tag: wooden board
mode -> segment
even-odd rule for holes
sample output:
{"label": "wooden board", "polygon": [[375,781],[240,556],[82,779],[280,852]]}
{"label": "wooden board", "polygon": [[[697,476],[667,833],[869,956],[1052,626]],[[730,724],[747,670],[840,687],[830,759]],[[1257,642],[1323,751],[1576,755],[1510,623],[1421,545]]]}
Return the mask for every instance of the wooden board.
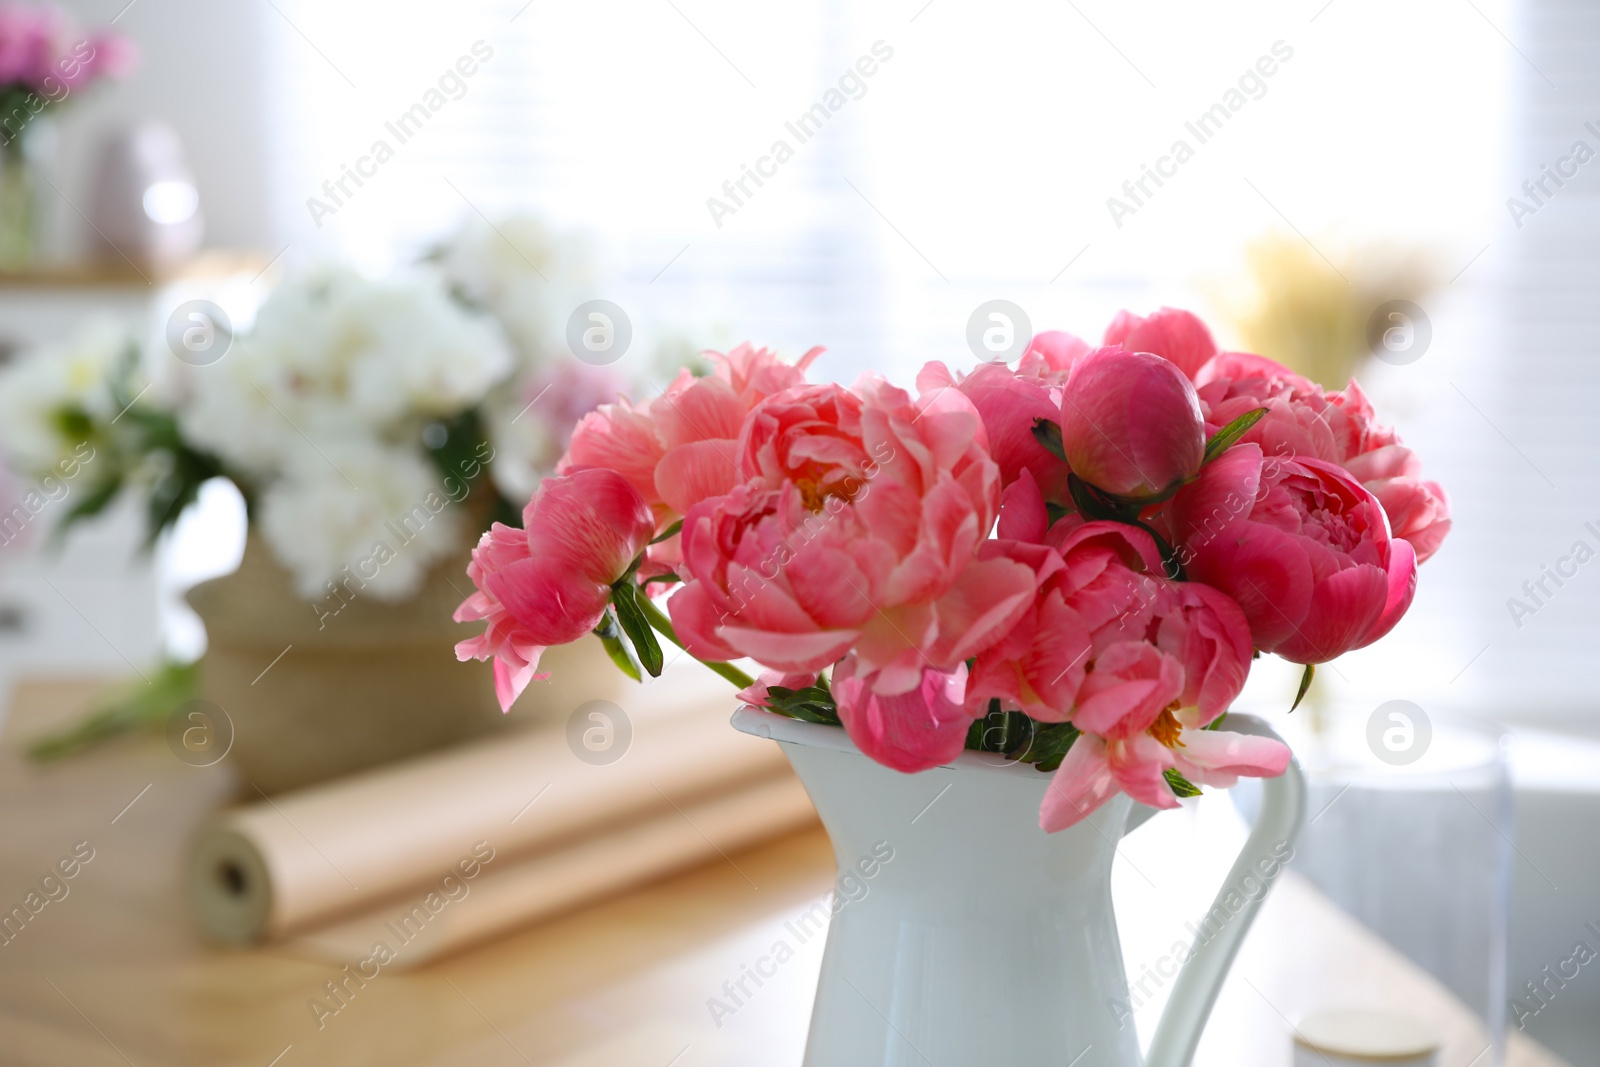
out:
{"label": "wooden board", "polygon": [[[173,757],[159,737],[125,741],[62,764],[40,767],[21,760],[20,742],[81,712],[94,686],[80,681],[33,681],[20,686],[0,740],[0,909],[10,910],[79,842],[88,842],[95,856],[67,883],[67,896],[48,904],[0,948],[0,1062],[9,1065],[240,1065],[244,1067],[415,1065],[602,1067],[797,1067],[821,956],[821,938],[811,939],[733,1017],[714,1022],[705,1002],[785,934],[783,925],[831,887],[831,851],[822,831],[808,831],[528,929],[411,972],[378,975],[358,988],[352,979],[338,1012],[312,1010],[338,969],[273,950],[221,951],[203,945],[190,922],[179,881],[187,838],[207,813],[229,796],[234,784],[224,768],[191,768]],[[1334,997],[1365,1003],[1377,995],[1443,1012],[1452,1019],[1451,1067],[1491,1067],[1456,1051],[1478,1041],[1476,1023],[1438,986],[1289,874],[1267,903],[1222,999],[1196,1064],[1289,1064],[1289,1019]],[[1520,1040],[1509,1061],[1517,1067],[1560,1067],[1561,1061]]]}

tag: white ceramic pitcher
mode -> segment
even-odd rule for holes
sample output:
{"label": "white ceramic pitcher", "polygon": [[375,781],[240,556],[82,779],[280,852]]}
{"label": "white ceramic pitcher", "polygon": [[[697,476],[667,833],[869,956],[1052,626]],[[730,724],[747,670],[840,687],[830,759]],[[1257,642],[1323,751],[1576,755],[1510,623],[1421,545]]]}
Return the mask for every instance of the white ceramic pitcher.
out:
{"label": "white ceramic pitcher", "polygon": [[[733,715],[736,729],[778,741],[813,799],[833,843],[845,905],[837,907],[828,934],[804,1064],[816,1067],[1140,1067],[1136,1029],[1111,1007],[1128,996],[1110,890],[1111,864],[1122,833],[1154,813],[1121,795],[1072,828],[1048,835],[1038,827],[1038,812],[1050,776],[995,754],[965,752],[950,765],[909,776],[877,764],[857,751],[842,728],[803,722],[746,706]],[[1265,894],[1237,891],[1235,913],[1221,903],[1250,875],[1259,886],[1261,862],[1281,858],[1301,826],[1305,785],[1294,763],[1282,777],[1267,780],[1257,821],[1217,900],[1216,932],[1184,964],[1152,1042],[1147,1067],[1183,1067],[1188,1064],[1230,964]],[[1276,737],[1261,720],[1230,713],[1228,729]]]}

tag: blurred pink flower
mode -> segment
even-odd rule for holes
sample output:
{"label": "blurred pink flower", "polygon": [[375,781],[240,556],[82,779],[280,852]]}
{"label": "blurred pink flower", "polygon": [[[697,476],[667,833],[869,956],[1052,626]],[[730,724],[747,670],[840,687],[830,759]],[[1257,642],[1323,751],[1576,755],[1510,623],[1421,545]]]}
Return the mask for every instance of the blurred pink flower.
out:
{"label": "blurred pink flower", "polygon": [[546,479],[523,512],[523,531],[496,523],[474,549],[467,573],[478,589],[455,611],[456,622],[488,620],[486,632],[456,645],[459,660],[494,658],[497,694],[504,711],[536,675],[538,661],[545,647],[568,643],[591,631],[600,621],[610,597],[610,587],[641,553],[655,531],[651,512],[637,492],[619,473],[602,469],[587,469]]}
{"label": "blurred pink flower", "polygon": [[137,49],[125,36],[110,30],[84,34],[74,26],[60,9],[46,5],[0,4],[0,86],[21,86],[55,102],[65,97],[65,90],[80,90],[103,77],[121,77],[132,71],[137,61]]}
{"label": "blurred pink flower", "polygon": [[118,78],[126,77],[137,67],[140,55],[138,47],[128,38],[114,32],[98,32],[89,37],[93,51],[93,58],[88,65],[93,78],[107,77]]}
{"label": "blurred pink flower", "polygon": [[609,369],[578,362],[562,361],[530,378],[523,392],[522,403],[539,403],[528,415],[538,417],[542,423],[551,429],[561,451],[566,452],[578,423],[601,406],[617,403],[622,397],[618,379]]}

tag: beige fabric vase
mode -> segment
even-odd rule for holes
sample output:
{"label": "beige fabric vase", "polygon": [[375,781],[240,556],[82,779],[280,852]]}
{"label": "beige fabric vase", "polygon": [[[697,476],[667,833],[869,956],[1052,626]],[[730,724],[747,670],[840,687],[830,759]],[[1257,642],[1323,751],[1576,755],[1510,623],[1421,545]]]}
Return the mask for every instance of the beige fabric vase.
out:
{"label": "beige fabric vase", "polygon": [[209,644],[201,668],[201,696],[219,706],[232,722],[235,737],[228,757],[247,781],[268,794],[285,791],[493,732],[570,714],[584,700],[614,698],[621,676],[594,637],[548,653],[541,666],[552,673],[550,681],[532,687],[507,716],[498,709],[490,664],[457,662],[452,646],[482,627],[452,622],[452,613],[469,590],[465,554],[433,569],[415,598],[399,604],[359,595],[335,614],[319,618],[317,609],[294,591],[292,579],[253,532],[237,572],[196,586],[187,597],[206,625]]}

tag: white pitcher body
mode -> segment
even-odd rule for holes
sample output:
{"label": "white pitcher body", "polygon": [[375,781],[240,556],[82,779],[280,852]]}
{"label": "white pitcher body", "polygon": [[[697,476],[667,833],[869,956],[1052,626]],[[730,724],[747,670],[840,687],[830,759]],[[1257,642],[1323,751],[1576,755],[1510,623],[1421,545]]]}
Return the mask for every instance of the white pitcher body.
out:
{"label": "white pitcher body", "polygon": [[[747,708],[735,714],[737,728],[778,740],[805,785],[831,837],[839,870],[832,912],[804,1067],[1140,1067],[1136,1027],[1116,1006],[1128,996],[1110,888],[1111,866],[1133,804],[1120,795],[1070,829],[1047,835],[1037,823],[1049,775],[994,754],[967,752],[949,765],[909,776],[877,764],[857,751],[842,730]],[[1151,1050],[1151,1063],[1186,1064],[1249,915],[1239,915],[1227,932],[1195,956],[1174,988],[1172,1006]],[[1298,804],[1284,822],[1291,838],[1299,820]]]}

